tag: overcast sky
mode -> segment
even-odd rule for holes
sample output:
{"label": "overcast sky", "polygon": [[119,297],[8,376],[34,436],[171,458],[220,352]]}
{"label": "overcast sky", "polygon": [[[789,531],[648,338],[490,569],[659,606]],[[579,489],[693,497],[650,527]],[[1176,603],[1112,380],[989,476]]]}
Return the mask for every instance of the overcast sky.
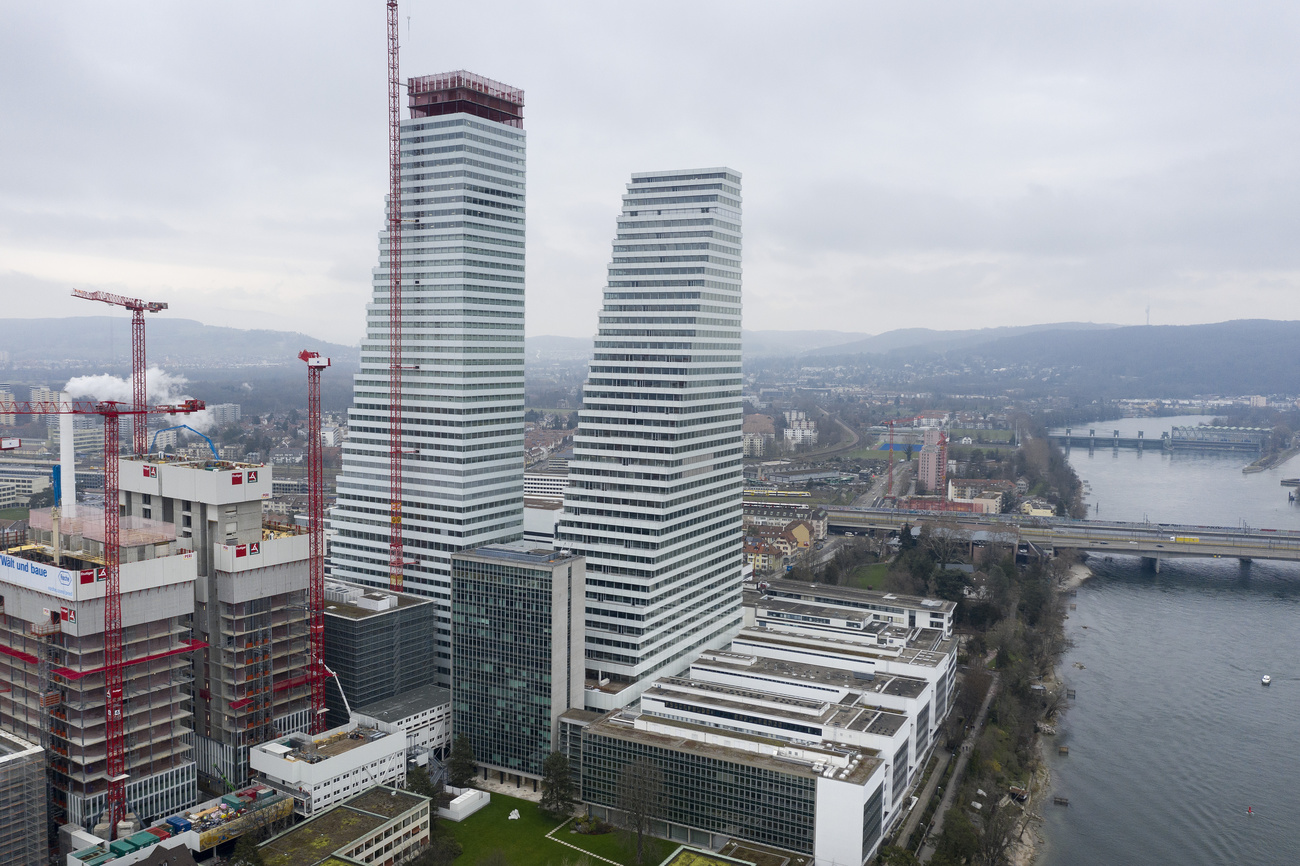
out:
{"label": "overcast sky", "polygon": [[[746,328],[829,329],[875,333],[899,327],[959,328],[1074,320],[1141,324],[1183,324],[1252,317],[1300,319],[1300,4],[1288,3],[845,2],[463,3],[402,0],[402,77],[466,68],[525,90],[528,143],[527,334],[592,335],[623,186],[633,171],[726,164],[744,174]],[[381,224],[386,170],[385,12],[382,0],[123,2],[0,0],[0,317],[126,314],[66,297],[72,286],[169,301],[169,315],[223,325],[297,330],[346,344],[360,341]]]}

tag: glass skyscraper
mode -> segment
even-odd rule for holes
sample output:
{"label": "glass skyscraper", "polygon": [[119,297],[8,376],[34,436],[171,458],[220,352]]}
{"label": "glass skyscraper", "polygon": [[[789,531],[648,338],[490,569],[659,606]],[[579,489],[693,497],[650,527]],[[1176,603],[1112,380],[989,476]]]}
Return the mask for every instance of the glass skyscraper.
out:
{"label": "glass skyscraper", "polygon": [[469,737],[477,763],[484,768],[541,779],[546,757],[559,746],[559,716],[573,706],[581,707],[584,680],[583,647],[583,558],[549,550],[531,550],[524,546],[488,546],[453,556],[453,634],[455,647],[452,722],[453,732]]}
{"label": "glass skyscraper", "polygon": [[630,704],[657,676],[681,670],[698,650],[723,646],[741,626],[742,508],[741,221],[740,174],[726,167],[634,174],[624,194],[589,376],[585,388],[556,546],[587,557],[586,651],[588,708],[602,710]]}
{"label": "glass skyscraper", "polygon": [[[450,555],[459,550],[522,537],[524,370],[525,139],[522,127],[523,92],[471,73],[460,71],[409,79],[409,117],[401,126],[402,201],[398,203],[404,223],[402,252],[404,489],[403,493],[404,591],[437,599],[440,605],[436,657],[442,685],[451,683]],[[382,231],[364,339],[332,522],[331,573],[335,579],[388,587],[389,490],[388,317],[389,281],[387,232]]]}

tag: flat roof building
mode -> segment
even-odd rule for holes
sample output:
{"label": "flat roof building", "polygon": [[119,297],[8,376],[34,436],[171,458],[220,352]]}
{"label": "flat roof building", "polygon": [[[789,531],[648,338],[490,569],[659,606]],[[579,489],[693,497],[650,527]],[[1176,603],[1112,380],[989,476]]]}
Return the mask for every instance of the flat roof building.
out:
{"label": "flat roof building", "polygon": [[440,759],[445,756],[451,744],[451,690],[431,684],[353,710],[352,716],[358,723],[391,733],[401,733],[407,738],[407,758],[422,766],[426,764],[430,753]]}
{"label": "flat roof building", "polygon": [[716,848],[734,836],[813,857],[816,866],[864,862],[875,854],[883,834],[887,766],[876,751],[839,744],[784,743],[745,732],[705,727],[673,719],[613,712],[582,729],[581,791],[591,813],[602,819],[614,819],[619,812],[621,779],[627,767],[637,761],[649,762],[662,780],[662,802],[651,832],[693,845]]}
{"label": "flat roof building", "polygon": [[438,625],[438,605],[431,599],[333,580],[328,580],[325,587],[324,636],[324,661],[337,677],[337,685],[331,682],[325,691],[330,726],[346,724],[350,719],[339,688],[352,706],[365,706],[440,682],[438,667],[432,660]]}
{"label": "flat roof building", "polygon": [[940,629],[946,637],[952,635],[952,622],[957,604],[950,601],[896,593],[783,579],[747,583],[744,599],[747,626],[755,624],[755,614],[760,602],[774,607],[781,599],[805,604],[864,611],[866,617],[908,628],[918,627]]}
{"label": "flat roof building", "polygon": [[454,665],[453,727],[457,735],[464,734],[472,743],[477,761],[485,769],[539,780],[546,757],[558,748],[558,718],[569,708],[582,706],[585,665],[583,647],[586,595],[584,558],[570,553],[516,546],[488,546],[452,556]]}
{"label": "flat roof building", "polygon": [[429,798],[391,787],[375,786],[263,843],[258,850],[264,866],[329,866],[356,863],[394,864],[403,862],[429,844],[432,806]]}
{"label": "flat roof building", "polygon": [[406,740],[404,736],[352,722],[314,736],[296,732],[256,746],[250,751],[250,762],[260,781],[293,797],[295,812],[305,817],[310,817],[376,784],[404,785],[406,776]]}

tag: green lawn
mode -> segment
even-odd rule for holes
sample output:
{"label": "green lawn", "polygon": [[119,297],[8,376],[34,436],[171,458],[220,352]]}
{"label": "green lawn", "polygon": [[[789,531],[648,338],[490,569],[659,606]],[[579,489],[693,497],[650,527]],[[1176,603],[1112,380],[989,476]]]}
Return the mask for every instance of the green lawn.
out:
{"label": "green lawn", "polygon": [[27,519],[29,515],[29,509],[25,508],[11,508],[7,509],[0,509],[0,520],[18,520]]}
{"label": "green lawn", "polygon": [[[492,852],[502,850],[509,866],[561,866],[566,860],[573,862],[582,857],[580,853],[543,837],[561,823],[542,815],[536,803],[503,795],[493,792],[489,805],[460,823],[444,821],[443,826],[449,829],[463,847],[463,854],[454,862],[459,866],[475,866]],[[571,834],[566,827],[554,836],[598,856],[629,865],[632,859],[617,831],[600,835]],[[678,843],[654,839],[646,841],[652,846],[646,860],[647,864],[658,864],[677,848]],[[521,817],[517,820],[508,820],[509,812],[517,808]],[[604,866],[600,860],[594,860],[591,866]]]}
{"label": "green lawn", "polygon": [[883,588],[884,579],[888,568],[888,563],[880,562],[859,566],[854,570],[849,579],[849,585],[862,589],[879,590]]}

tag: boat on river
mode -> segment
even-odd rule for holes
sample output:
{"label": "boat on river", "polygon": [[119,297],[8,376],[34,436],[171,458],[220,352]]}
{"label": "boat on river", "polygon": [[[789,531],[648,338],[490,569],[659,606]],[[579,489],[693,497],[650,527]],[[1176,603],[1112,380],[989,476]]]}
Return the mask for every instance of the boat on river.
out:
{"label": "boat on river", "polygon": [[1266,674],[1261,679],[1262,685],[1266,686],[1270,685],[1271,681],[1271,676]]}

